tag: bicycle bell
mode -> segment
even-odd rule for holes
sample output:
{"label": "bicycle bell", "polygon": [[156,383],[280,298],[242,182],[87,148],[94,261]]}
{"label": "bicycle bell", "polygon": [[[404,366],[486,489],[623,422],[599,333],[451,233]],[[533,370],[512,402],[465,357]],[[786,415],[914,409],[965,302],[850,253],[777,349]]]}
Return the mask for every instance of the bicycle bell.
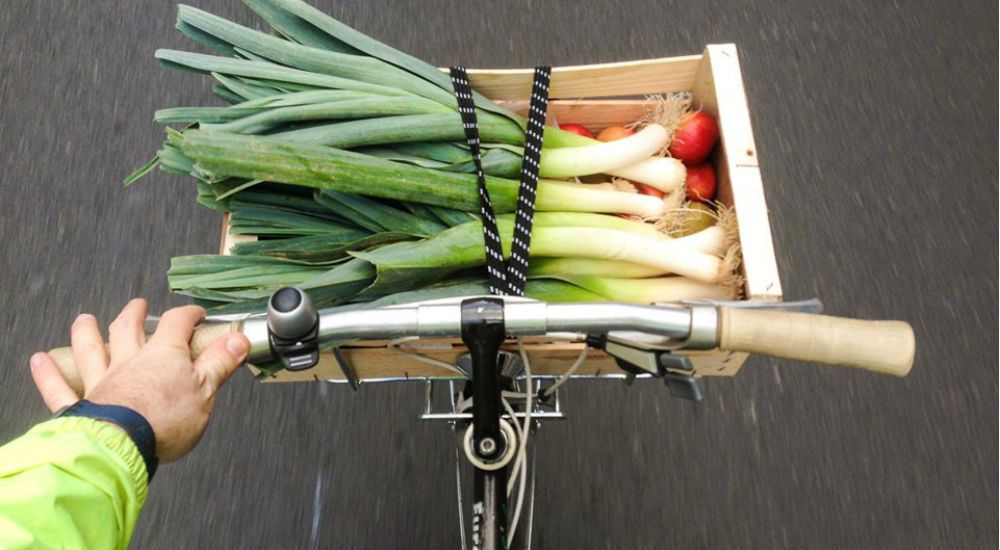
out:
{"label": "bicycle bell", "polygon": [[319,324],[319,315],[310,298],[304,291],[295,287],[283,287],[271,295],[267,305],[267,323],[270,347],[273,355],[280,360],[284,368],[290,371],[298,371],[307,369],[317,365],[319,358],[318,340]]}

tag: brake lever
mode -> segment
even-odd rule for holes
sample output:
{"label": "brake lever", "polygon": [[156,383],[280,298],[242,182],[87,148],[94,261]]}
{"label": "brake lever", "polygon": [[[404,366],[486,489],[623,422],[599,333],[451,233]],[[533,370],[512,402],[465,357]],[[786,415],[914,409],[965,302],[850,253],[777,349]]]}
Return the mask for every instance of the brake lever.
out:
{"label": "brake lever", "polygon": [[672,396],[696,402],[704,401],[705,395],[700,376],[694,374],[693,364],[688,357],[674,354],[669,350],[657,349],[642,349],[625,343],[613,341],[606,335],[589,335],[586,342],[588,346],[601,350],[613,358],[619,368],[627,374],[626,384],[630,384],[638,374],[647,374],[662,379]]}

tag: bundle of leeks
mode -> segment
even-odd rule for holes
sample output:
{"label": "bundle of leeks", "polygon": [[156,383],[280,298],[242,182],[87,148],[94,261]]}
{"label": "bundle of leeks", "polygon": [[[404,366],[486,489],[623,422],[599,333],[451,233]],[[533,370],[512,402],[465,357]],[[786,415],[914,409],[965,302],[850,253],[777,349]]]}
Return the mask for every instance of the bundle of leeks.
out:
{"label": "bundle of leeks", "polygon": [[[322,307],[372,301],[383,304],[486,292],[477,180],[448,76],[429,64],[367,37],[298,0],[243,0],[274,29],[268,35],[185,5],[180,7],[177,28],[187,36],[227,55],[217,56],[167,50],[157,51],[157,57],[169,66],[210,74],[218,81],[215,90],[230,106],[170,108],[156,112],[156,121],[183,126],[167,129],[167,139],[153,160],[126,179],[129,185],[158,165],[168,172],[194,176],[200,204],[231,214],[230,233],[256,237],[233,246],[229,256],[203,255],[174,258],[168,275],[171,288],[221,312],[259,310],[270,293],[284,285],[300,285]],[[682,236],[672,229],[683,228],[684,164],[663,154],[670,141],[670,127],[645,120],[635,134],[610,143],[546,127],[531,247],[532,258],[526,295],[548,301],[617,301],[639,303],[733,297],[737,291],[735,231],[724,212],[720,222]],[[505,246],[509,250],[524,137],[524,119],[477,95],[484,170]],[[666,197],[637,193],[628,181],[660,190]]]}

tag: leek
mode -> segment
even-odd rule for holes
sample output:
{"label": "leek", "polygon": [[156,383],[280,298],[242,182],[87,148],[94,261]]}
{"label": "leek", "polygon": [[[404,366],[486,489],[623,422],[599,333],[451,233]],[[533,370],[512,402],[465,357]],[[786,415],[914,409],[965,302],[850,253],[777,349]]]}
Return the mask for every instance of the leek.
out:
{"label": "leek", "polygon": [[[733,269],[733,259],[719,257],[710,252],[693,250],[675,241],[647,237],[612,229],[588,227],[562,227],[536,223],[533,229],[531,247],[532,257],[573,257],[623,261],[643,265],[710,283],[725,279]],[[377,286],[382,278],[395,280],[432,269],[443,272],[482,265],[484,261],[484,246],[481,223],[474,222],[455,227],[429,238],[400,247],[395,245],[353,254],[377,266],[378,274]],[[498,216],[497,221],[505,254],[509,254],[510,239],[513,229],[512,215]]]}
{"label": "leek", "polygon": [[[191,38],[238,59],[162,49],[155,54],[166,65],[211,74],[219,80],[227,100],[249,99],[229,112],[224,110],[200,111],[193,107],[162,111],[156,119],[166,122],[187,122],[196,117],[204,129],[247,133],[276,132],[286,140],[344,148],[422,141],[463,141],[464,134],[447,76],[422,61],[371,39],[301,2],[288,0],[259,0],[249,5],[287,37],[301,37],[301,43],[257,31],[195,8],[181,5],[178,14],[178,29]],[[541,177],[574,177],[604,172],[649,184],[668,192],[683,184],[683,167],[671,159],[649,158],[667,145],[670,132],[653,122],[634,136],[605,144],[553,128],[545,128],[546,139],[540,166]],[[476,94],[482,140],[517,145],[524,143],[524,120]],[[264,105],[259,102],[288,91],[303,90],[301,94],[319,94],[325,90],[374,94],[383,97],[331,103],[315,102],[292,106]],[[297,129],[286,125],[309,121],[335,121],[349,118],[357,120]],[[513,176],[508,158],[502,170],[493,173]]]}
{"label": "leek", "polygon": [[452,94],[445,90],[377,58],[331,51],[298,44],[248,28],[190,6],[180,5],[178,9],[178,25],[183,29],[199,29],[192,37],[204,42],[207,36],[209,44],[227,53],[249,52],[282,65],[315,73],[395,88],[449,105],[455,103]]}
{"label": "leek", "polygon": [[667,274],[664,270],[645,265],[615,260],[606,260],[572,257],[562,257],[560,258],[532,258],[529,265],[528,276],[538,278],[568,274],[586,276],[631,278],[646,278]]}
{"label": "leek", "polygon": [[319,120],[353,119],[422,113],[448,112],[447,109],[433,102],[419,98],[390,96],[362,98],[352,100],[310,104],[268,109],[224,122],[212,123],[201,122],[199,126],[205,130],[209,130],[242,133],[261,133],[281,124]]}
{"label": "leek", "polygon": [[615,301],[640,304],[646,304],[710,299],[727,300],[736,298],[735,289],[730,286],[698,281],[684,277],[629,278],[574,274],[553,276],[551,277],[571,283],[580,288],[599,294]]}
{"label": "leek", "polygon": [[[181,151],[196,162],[193,172],[200,178],[217,181],[232,177],[276,182],[429,204],[468,211],[479,211],[478,179],[472,174],[449,173],[388,161],[369,156],[330,148],[285,142],[274,138],[187,130],[181,136]],[[640,194],[590,189],[583,186],[560,182],[542,180],[538,187],[536,209],[543,211],[602,212],[630,214],[646,218],[658,218],[664,214],[663,200]],[[515,210],[519,181],[487,176],[487,183],[496,212],[509,212]]]}

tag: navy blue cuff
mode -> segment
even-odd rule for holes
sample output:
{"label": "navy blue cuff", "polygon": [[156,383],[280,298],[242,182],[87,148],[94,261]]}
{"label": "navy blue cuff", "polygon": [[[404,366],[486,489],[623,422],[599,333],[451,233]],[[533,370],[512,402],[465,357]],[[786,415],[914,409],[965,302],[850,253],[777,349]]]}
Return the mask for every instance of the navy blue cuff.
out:
{"label": "navy blue cuff", "polygon": [[85,417],[110,422],[122,428],[134,442],[146,465],[147,479],[151,480],[158,466],[158,459],[156,455],[156,441],[155,434],[150,424],[142,415],[130,408],[117,405],[96,404],[84,399],[57,412],[54,417]]}

